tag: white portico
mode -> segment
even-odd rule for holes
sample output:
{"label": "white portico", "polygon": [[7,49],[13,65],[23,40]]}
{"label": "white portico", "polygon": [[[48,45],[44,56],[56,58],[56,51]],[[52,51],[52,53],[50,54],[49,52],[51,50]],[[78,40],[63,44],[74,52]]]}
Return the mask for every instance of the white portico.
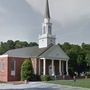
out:
{"label": "white portico", "polygon": [[48,49],[48,50],[41,55],[38,57],[40,57],[39,62],[39,75],[42,75],[40,74],[44,75],[48,75],[53,76],[58,75],[62,76],[63,75],[67,75],[68,77],[68,62],[69,58],[63,51],[60,47],[59,45],[54,45],[49,48]]}
{"label": "white portico", "polygon": [[66,75],[68,75],[68,62],[69,58],[65,53],[60,47],[60,45],[56,45],[56,40],[55,35],[52,35],[52,24],[50,20],[50,16],[49,5],[48,0],[46,0],[46,6],[45,10],[44,21],[42,25],[42,32],[40,36],[39,34],[39,47],[40,49],[45,48],[47,49],[42,53],[39,55],[39,65],[38,63],[39,67],[39,75],[48,75],[52,76],[59,75],[61,76],[65,74]]}
{"label": "white portico", "polygon": [[[63,75],[67,75],[68,77],[68,59],[67,61],[65,60],[66,61],[62,60],[55,60],[51,59],[51,65],[48,66],[48,74],[47,74],[46,70],[47,72],[46,67],[47,67],[46,64],[47,66],[46,60],[48,59],[42,58],[44,59],[41,58],[42,61],[43,59],[43,75],[47,75],[53,76],[58,75],[62,76]],[[55,68],[56,67],[58,67],[59,71],[58,74],[56,73]],[[57,66],[55,66],[55,61],[58,61],[59,63],[59,65]],[[64,62],[66,62],[65,66],[66,65],[65,71],[63,68],[64,68],[63,64],[64,64]],[[40,70],[40,72],[41,72],[41,71]],[[40,74],[41,76],[41,73]]]}

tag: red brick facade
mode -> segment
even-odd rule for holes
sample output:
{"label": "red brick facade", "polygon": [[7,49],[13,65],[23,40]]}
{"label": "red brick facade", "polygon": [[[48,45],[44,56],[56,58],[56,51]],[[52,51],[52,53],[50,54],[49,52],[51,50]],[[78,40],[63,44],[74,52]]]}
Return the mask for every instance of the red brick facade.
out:
{"label": "red brick facade", "polygon": [[[20,75],[21,70],[21,66],[25,59],[25,58],[9,57],[0,57],[0,64],[2,64],[0,68],[0,81],[4,82],[13,81],[20,81],[21,80]],[[36,58],[31,58],[33,69],[35,74],[37,74],[37,62]],[[12,62],[15,61],[16,63],[16,65],[15,68],[16,66],[15,75],[11,75],[12,67]]]}
{"label": "red brick facade", "polygon": [[[26,58],[20,58],[14,57],[10,57],[6,56],[8,57],[0,57],[0,81],[6,82],[11,81],[20,81],[21,79],[20,74],[21,70],[21,66],[24,61]],[[33,70],[35,75],[40,75],[38,74],[42,75],[43,73],[43,60],[40,60],[40,68],[39,65],[39,59],[35,58],[31,58]],[[55,60],[54,64],[55,68],[55,74],[57,75],[58,74],[59,76],[59,60]],[[46,60],[46,74],[49,74],[49,67],[51,64],[52,60]],[[11,75],[12,67],[12,62],[15,61],[16,63],[15,68],[16,66],[15,71],[15,75]],[[40,69],[40,74],[39,71],[39,67]],[[28,58],[26,59],[31,59],[29,58]]]}
{"label": "red brick facade", "polygon": [[[21,66],[23,62],[25,59],[23,58],[17,58],[9,57],[8,60],[8,81],[19,81],[20,79]],[[15,60],[16,61],[16,65],[15,76],[11,75],[11,69],[12,71],[11,64],[12,66],[11,62]]]}
{"label": "red brick facade", "polygon": [[0,57],[0,81],[6,82],[7,80],[8,82],[8,57]]}

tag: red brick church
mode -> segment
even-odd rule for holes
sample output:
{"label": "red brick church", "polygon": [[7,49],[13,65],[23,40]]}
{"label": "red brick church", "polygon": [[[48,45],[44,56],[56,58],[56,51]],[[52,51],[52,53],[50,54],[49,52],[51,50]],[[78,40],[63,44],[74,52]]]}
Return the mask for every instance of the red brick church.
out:
{"label": "red brick church", "polygon": [[58,75],[62,76],[64,72],[67,76],[68,74],[68,62],[69,58],[65,53],[60,47],[59,45],[56,45],[56,39],[54,35],[52,35],[52,24],[50,20],[50,14],[48,0],[46,0],[46,6],[45,10],[44,21],[42,25],[42,32],[40,36],[39,34],[39,46],[29,47],[17,49],[10,50],[8,51],[4,54],[0,56],[0,81],[8,82],[9,81],[17,81],[21,79],[20,76],[21,66],[24,60],[27,59],[31,59],[34,72],[35,75],[48,75],[53,76]]}

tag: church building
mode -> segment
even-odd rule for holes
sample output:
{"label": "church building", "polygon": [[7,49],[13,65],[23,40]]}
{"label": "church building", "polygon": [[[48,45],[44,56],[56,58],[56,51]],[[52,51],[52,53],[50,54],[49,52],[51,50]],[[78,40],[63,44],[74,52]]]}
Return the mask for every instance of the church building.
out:
{"label": "church building", "polygon": [[55,76],[59,75],[57,76],[62,76],[64,73],[67,77],[68,75],[68,64],[69,58],[66,54],[60,47],[60,45],[56,44],[56,39],[55,35],[52,35],[52,22],[50,21],[51,19],[50,15],[49,6],[48,0],[46,0],[46,5],[45,10],[44,21],[42,25],[42,31],[40,35],[39,36],[39,46],[29,47],[22,48],[10,50],[8,51],[4,54],[0,56],[0,81],[6,82],[11,81],[18,81],[22,78],[20,76],[21,66],[25,59],[30,59],[32,63],[33,70],[35,75],[44,75]]}

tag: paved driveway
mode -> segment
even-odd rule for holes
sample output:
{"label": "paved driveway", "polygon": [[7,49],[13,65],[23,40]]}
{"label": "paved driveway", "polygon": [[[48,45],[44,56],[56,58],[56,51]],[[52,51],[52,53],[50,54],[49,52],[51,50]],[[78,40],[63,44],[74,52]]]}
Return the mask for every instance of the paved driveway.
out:
{"label": "paved driveway", "polygon": [[90,90],[90,89],[80,88],[76,87],[64,86],[56,84],[51,84],[40,82],[30,82],[27,84],[14,85],[12,84],[0,84],[0,90],[7,90],[5,89],[10,90],[18,90],[16,89],[21,90]]}

